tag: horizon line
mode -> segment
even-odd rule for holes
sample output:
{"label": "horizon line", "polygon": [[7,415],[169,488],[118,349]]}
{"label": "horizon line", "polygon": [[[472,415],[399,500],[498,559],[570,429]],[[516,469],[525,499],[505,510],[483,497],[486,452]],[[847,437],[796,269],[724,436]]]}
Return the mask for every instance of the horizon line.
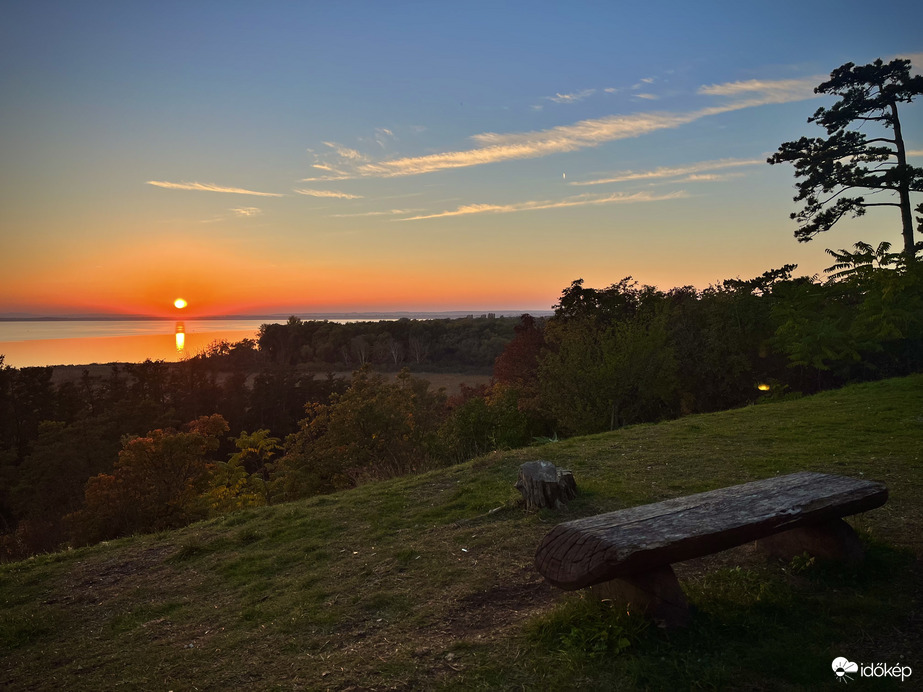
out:
{"label": "horizon line", "polygon": [[424,310],[363,310],[319,312],[293,311],[184,316],[183,315],[163,316],[144,314],[87,313],[65,314],[20,313],[14,312],[0,313],[0,321],[167,321],[200,320],[227,320],[231,319],[244,320],[279,319],[288,320],[291,316],[299,319],[318,320],[337,318],[385,318],[423,316],[436,317],[440,316],[451,317],[484,316],[490,314],[507,317],[525,314],[550,315],[554,312],[551,308],[531,309],[527,308],[505,309],[478,309],[440,310],[436,309]]}

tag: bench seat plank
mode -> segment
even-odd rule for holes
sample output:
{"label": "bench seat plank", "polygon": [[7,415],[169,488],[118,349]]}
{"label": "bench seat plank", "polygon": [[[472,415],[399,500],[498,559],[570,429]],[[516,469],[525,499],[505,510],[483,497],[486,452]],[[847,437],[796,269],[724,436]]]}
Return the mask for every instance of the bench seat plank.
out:
{"label": "bench seat plank", "polygon": [[559,524],[546,535],[536,552],[536,567],[551,584],[566,590],[575,590],[627,575],[643,572],[684,560],[713,553],[791,529],[823,523],[883,505],[888,497],[887,487],[880,483],[829,474],[800,472],[603,514]]}

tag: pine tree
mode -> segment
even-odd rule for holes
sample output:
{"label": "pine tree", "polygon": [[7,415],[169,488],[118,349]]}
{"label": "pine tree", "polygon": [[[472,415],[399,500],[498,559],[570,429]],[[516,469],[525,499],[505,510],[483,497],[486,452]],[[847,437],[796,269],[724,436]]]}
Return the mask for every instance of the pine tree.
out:
{"label": "pine tree", "polygon": [[[886,65],[880,59],[861,67],[849,62],[833,71],[829,80],[815,88],[815,94],[835,94],[841,98],[830,108],[819,108],[808,121],[825,127],[827,138],[807,138],[783,143],[775,154],[767,160],[771,164],[790,162],[794,164],[798,193],[793,200],[804,203],[804,208],[790,217],[800,222],[794,237],[803,242],[829,229],[846,215],[857,217],[864,215],[868,207],[887,206],[900,208],[904,254],[909,262],[923,245],[915,243],[910,192],[923,192],[923,168],[909,166],[897,104],[910,104],[915,97],[923,94],[923,76],[910,76],[910,60],[896,59]],[[853,196],[857,190],[868,190],[870,195],[888,192],[893,201],[868,201],[864,196]],[[858,128],[866,129],[877,124],[883,130],[870,137]]]}

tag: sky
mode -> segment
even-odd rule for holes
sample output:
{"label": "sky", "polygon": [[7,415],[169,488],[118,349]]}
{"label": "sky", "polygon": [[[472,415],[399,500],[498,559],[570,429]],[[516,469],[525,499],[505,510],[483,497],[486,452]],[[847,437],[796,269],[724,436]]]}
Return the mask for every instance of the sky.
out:
{"label": "sky", "polygon": [[[858,241],[901,243],[898,211],[883,207],[805,243],[795,242],[793,168],[764,162],[783,142],[824,132],[806,120],[820,106],[834,103],[812,92],[840,64],[906,57],[923,70],[923,6],[918,2],[730,2],[263,2],[68,2],[14,0],[4,5],[0,47],[0,314],[144,314],[171,317],[178,296],[188,301],[185,315],[422,310],[548,310],[574,279],[602,289],[626,276],[662,288],[708,285],[797,262],[799,275],[819,273],[832,263],[824,248],[848,248]],[[907,147],[923,166],[923,99],[901,111]]]}

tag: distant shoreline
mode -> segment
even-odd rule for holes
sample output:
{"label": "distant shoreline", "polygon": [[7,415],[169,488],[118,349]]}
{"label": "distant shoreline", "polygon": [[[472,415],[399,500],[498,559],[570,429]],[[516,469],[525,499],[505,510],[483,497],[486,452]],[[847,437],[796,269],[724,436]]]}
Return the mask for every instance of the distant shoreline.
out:
{"label": "distant shoreline", "polygon": [[195,321],[244,320],[256,321],[261,320],[285,321],[293,316],[302,320],[318,321],[344,319],[360,321],[365,320],[430,319],[452,319],[493,315],[497,317],[517,317],[523,314],[529,314],[535,316],[549,316],[553,314],[553,310],[472,310],[417,312],[351,312],[329,313],[280,313],[264,315],[221,315],[186,317],[180,314],[168,317],[160,317],[145,315],[85,315],[63,316],[17,315],[0,315],[0,322],[54,322],[77,321],[158,321],[171,322],[183,319]]}

